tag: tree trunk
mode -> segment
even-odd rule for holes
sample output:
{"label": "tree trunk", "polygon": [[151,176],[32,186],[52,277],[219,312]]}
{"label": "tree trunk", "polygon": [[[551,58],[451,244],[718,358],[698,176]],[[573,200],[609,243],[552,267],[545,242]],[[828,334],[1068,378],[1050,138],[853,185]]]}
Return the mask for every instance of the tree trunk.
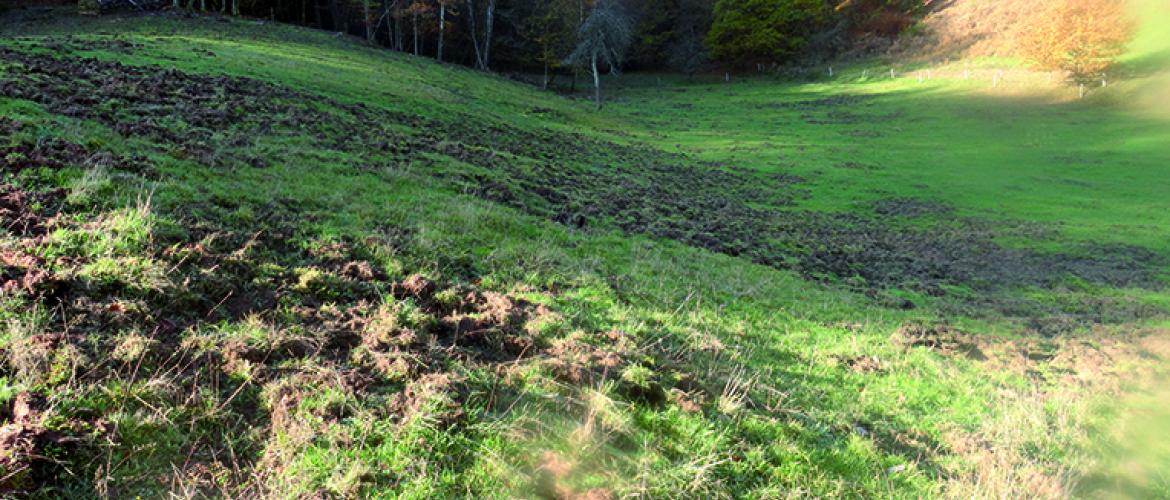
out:
{"label": "tree trunk", "polygon": [[365,20],[364,24],[366,29],[366,42],[373,42],[373,37],[374,33],[377,33],[377,27],[373,25],[373,17],[370,13],[370,0],[362,0],[362,14],[365,16]]}
{"label": "tree trunk", "polygon": [[232,0],[231,5],[232,15],[238,17],[240,14],[239,8],[239,4],[238,0]]}
{"label": "tree trunk", "polygon": [[374,31],[372,28],[372,18],[370,14],[370,0],[363,0],[363,10],[365,33],[367,42],[372,42],[374,37]]}
{"label": "tree trunk", "polygon": [[480,47],[479,41],[477,35],[476,23],[475,21],[476,17],[474,0],[466,0],[467,10],[468,8],[469,33],[476,59],[477,67],[482,70],[486,69]]}
{"label": "tree trunk", "polygon": [[546,56],[543,67],[544,70],[542,84],[542,90],[547,90],[549,85],[549,66],[548,61]]}
{"label": "tree trunk", "polygon": [[[578,12],[579,16],[578,20],[577,29],[579,30],[583,24],[584,20],[584,11],[585,9],[584,0],[578,0]],[[573,72],[570,91],[572,93],[576,93],[576,87],[579,75],[579,70],[578,65],[573,65]]]}
{"label": "tree trunk", "polygon": [[440,2],[439,30],[438,39],[438,44],[436,60],[442,63],[443,57],[444,38],[445,30],[445,4]]}
{"label": "tree trunk", "polygon": [[485,35],[483,43],[483,70],[488,71],[490,64],[490,54],[493,34],[494,22],[494,13],[496,0],[488,0],[485,20],[486,24],[485,29]]}
{"label": "tree trunk", "polygon": [[591,65],[595,88],[595,97],[596,105],[598,110],[602,110],[602,99],[600,78],[597,61],[597,57],[595,54],[591,61]]}
{"label": "tree trunk", "polygon": [[413,54],[417,57],[420,53],[419,43],[418,20],[418,12],[412,12],[412,19],[413,41]]}
{"label": "tree trunk", "polygon": [[401,8],[396,6],[395,8],[394,21],[394,30],[395,34],[394,41],[394,49],[403,53],[404,49],[403,33],[402,24],[402,12]]}
{"label": "tree trunk", "polygon": [[[386,20],[386,43],[390,44],[390,48],[394,49],[394,17],[391,13],[393,6],[392,4],[386,4],[386,12],[382,15]],[[381,21],[378,22],[380,26]]]}

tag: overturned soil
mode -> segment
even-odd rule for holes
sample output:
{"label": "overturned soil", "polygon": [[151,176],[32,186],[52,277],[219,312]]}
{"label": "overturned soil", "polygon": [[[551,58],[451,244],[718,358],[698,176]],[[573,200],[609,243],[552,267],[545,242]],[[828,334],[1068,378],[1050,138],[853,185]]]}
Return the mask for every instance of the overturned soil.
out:
{"label": "overturned soil", "polygon": [[[324,147],[360,155],[370,169],[422,161],[435,175],[463,191],[580,229],[617,227],[626,232],[651,235],[801,273],[814,279],[845,280],[870,291],[903,286],[942,296],[950,284],[978,290],[1032,286],[1055,288],[1069,277],[1119,287],[1162,287],[1158,271],[1165,259],[1141,248],[1116,246],[1083,247],[1074,253],[1048,253],[1005,247],[996,242],[996,231],[980,221],[950,220],[925,229],[888,223],[889,217],[949,216],[946,206],[914,199],[889,200],[876,205],[873,215],[822,213],[792,209],[793,201],[802,196],[799,178],[764,176],[731,166],[696,162],[684,156],[562,132],[526,130],[468,115],[442,120],[354,103],[346,103],[248,78],[200,74],[67,55],[48,55],[35,44],[21,49],[0,49],[0,62],[15,67],[0,84],[0,93],[40,104],[53,113],[102,122],[126,137],[148,137],[165,149],[165,153],[216,168],[258,168],[290,160],[283,151],[257,151],[256,138],[295,131]],[[816,110],[861,102],[861,97],[776,104],[791,109]],[[457,164],[427,161],[429,155],[446,156]],[[844,168],[871,168],[858,162]]]}
{"label": "overturned soil", "polygon": [[[288,244],[300,216],[294,208],[277,208],[259,233],[241,232],[205,219],[174,233],[159,234],[147,248],[119,258],[143,259],[162,272],[147,289],[120,278],[94,281],[82,271],[100,257],[68,251],[51,261],[41,257],[49,249],[62,253],[56,232],[101,231],[101,219],[41,195],[5,185],[0,207],[4,222],[21,221],[0,244],[4,296],[15,312],[49,311],[35,329],[12,328],[6,350],[0,352],[0,375],[46,391],[134,379],[142,374],[160,375],[172,389],[152,403],[178,408],[190,403],[189,394],[218,398],[242,437],[251,429],[268,429],[269,442],[313,432],[344,417],[344,410],[329,406],[306,413],[299,404],[327,385],[354,401],[386,396],[378,418],[405,424],[419,417],[449,428],[463,424],[467,399],[484,389],[467,380],[468,371],[484,371],[497,381],[489,407],[508,405],[507,372],[519,364],[542,366],[562,381],[598,380],[636,361],[630,344],[612,333],[589,334],[552,345],[540,335],[540,324],[559,319],[557,312],[513,295],[466,284],[436,282],[418,274],[396,279],[372,263],[373,249],[364,242],[341,240],[307,249]],[[116,429],[94,416],[95,409],[49,409],[44,394],[19,394],[8,411],[0,407],[0,465],[4,470],[0,494],[27,493],[51,483],[120,438]],[[227,453],[218,438],[188,444],[193,452],[219,458],[188,460],[183,473],[196,475],[201,468],[277,467],[276,458],[262,452],[263,439]],[[225,325],[249,325],[264,335],[220,333]],[[207,477],[207,488],[248,477]],[[114,497],[134,484],[112,485]],[[644,396],[630,389],[631,398]]]}

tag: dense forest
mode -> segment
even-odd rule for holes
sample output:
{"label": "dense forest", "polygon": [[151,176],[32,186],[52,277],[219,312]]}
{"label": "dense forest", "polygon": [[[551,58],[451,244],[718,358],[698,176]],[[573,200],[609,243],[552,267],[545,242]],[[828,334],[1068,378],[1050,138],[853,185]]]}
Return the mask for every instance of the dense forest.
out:
{"label": "dense forest", "polygon": [[692,73],[709,65],[742,69],[785,63],[801,57],[823,57],[838,54],[858,40],[890,39],[900,33],[930,4],[930,0],[308,0],[173,0],[172,7],[264,18],[360,36],[391,49],[491,70],[567,72],[566,67],[581,60],[570,57],[581,41],[580,31],[595,17],[594,29],[626,32],[614,40],[623,44],[604,68],[623,66],[635,69],[669,69]]}

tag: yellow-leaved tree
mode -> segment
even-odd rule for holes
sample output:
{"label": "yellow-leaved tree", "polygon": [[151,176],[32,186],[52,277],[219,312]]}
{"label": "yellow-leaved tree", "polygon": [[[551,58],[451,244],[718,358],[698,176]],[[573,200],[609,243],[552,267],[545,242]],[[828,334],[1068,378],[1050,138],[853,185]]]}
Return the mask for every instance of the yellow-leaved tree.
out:
{"label": "yellow-leaved tree", "polygon": [[1099,75],[1112,65],[1123,52],[1134,31],[1132,20],[1128,17],[1124,0],[1050,0],[1045,2],[1039,2],[1025,33],[1020,39],[1020,52],[1027,60],[1044,69],[1067,71],[1076,77],[1081,79]]}

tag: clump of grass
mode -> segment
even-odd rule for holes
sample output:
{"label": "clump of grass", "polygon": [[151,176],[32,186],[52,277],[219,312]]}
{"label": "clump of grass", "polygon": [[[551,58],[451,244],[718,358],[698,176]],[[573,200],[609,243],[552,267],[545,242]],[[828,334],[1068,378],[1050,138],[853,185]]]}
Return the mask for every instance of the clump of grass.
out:
{"label": "clump of grass", "polygon": [[114,183],[108,167],[104,163],[87,169],[79,179],[73,183],[67,201],[78,205],[91,204],[97,200],[105,198],[112,194]]}
{"label": "clump of grass", "polygon": [[55,352],[49,344],[37,341],[35,336],[42,331],[35,320],[10,320],[5,326],[7,363],[15,373],[17,380],[26,385],[34,386],[39,385],[49,380],[52,376]]}

